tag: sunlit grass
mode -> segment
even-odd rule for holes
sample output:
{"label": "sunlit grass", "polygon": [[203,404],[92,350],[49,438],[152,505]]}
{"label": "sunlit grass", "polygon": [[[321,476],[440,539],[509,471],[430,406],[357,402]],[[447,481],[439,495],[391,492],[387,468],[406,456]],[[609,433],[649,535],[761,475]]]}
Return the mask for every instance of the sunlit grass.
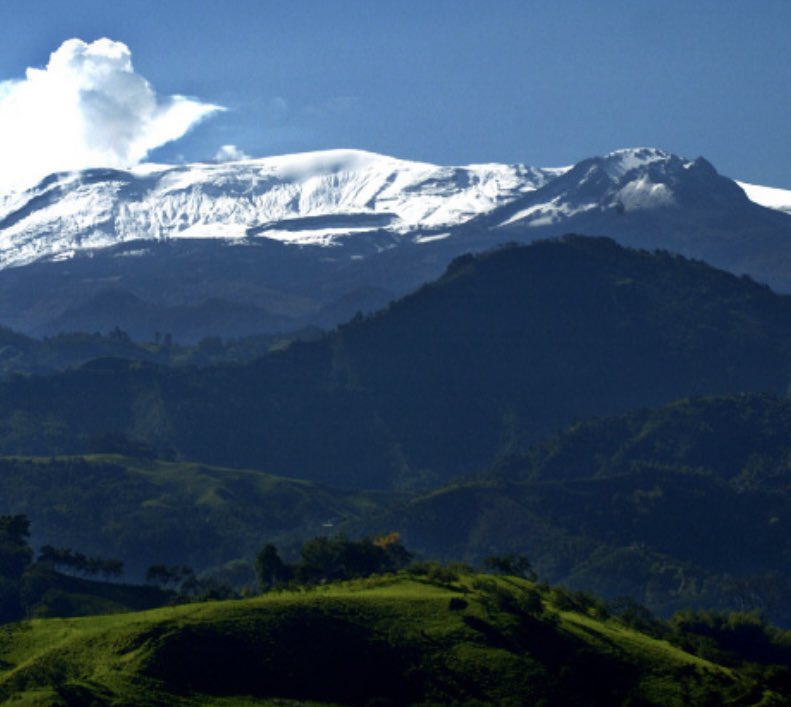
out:
{"label": "sunlit grass", "polygon": [[[545,666],[546,657],[532,655],[518,632],[513,634],[515,617],[494,609],[483,595],[478,575],[461,575],[457,581],[441,586],[424,579],[399,574],[319,586],[309,590],[278,591],[248,599],[182,605],[131,613],[67,619],[42,619],[5,627],[0,634],[0,696],[17,704],[51,704],[82,691],[124,704],[266,704],[265,698],[279,699],[271,704],[288,704],[289,695],[203,694],[152,676],[150,666],[157,665],[157,675],[168,672],[166,661],[177,655],[164,649],[184,631],[247,645],[267,645],[268,635],[278,636],[283,626],[302,626],[307,642],[317,617],[327,617],[363,628],[370,644],[411,656],[415,670],[422,671],[427,698],[437,701],[459,698],[468,689],[490,700],[541,698],[557,679]],[[601,620],[585,614],[553,609],[548,594],[543,595],[545,614],[554,621],[525,624],[523,631],[541,630],[571,653],[558,659],[574,666],[575,652],[583,650],[617,670],[631,669],[639,678],[632,691],[648,704],[683,704],[686,695],[704,695],[713,684],[742,692],[736,672],[689,654],[667,642],[626,627],[614,619]],[[485,578],[511,592],[536,588],[530,581]],[[461,610],[452,610],[448,604],[454,596],[467,602]],[[303,699],[293,704],[311,704]]]}

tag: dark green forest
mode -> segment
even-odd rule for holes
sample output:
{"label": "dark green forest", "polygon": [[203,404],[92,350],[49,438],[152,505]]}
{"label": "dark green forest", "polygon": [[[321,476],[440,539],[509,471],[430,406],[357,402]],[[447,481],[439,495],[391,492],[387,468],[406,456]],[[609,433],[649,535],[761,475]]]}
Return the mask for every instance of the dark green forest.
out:
{"label": "dark green forest", "polygon": [[113,451],[106,440],[126,438],[189,460],[227,466],[250,467],[348,488],[428,488],[462,474],[481,470],[503,453],[522,450],[577,419],[664,404],[689,395],[746,392],[784,393],[789,381],[791,303],[764,287],[674,255],[626,250],[609,240],[572,237],[456,259],[442,278],[374,315],[357,319],[313,342],[300,341],[248,364],[201,368],[177,368],[107,357],[73,370],[44,377],[18,378],[0,384],[0,451],[6,454],[49,455]]}
{"label": "dark green forest", "polygon": [[367,530],[396,528],[413,548],[431,556],[478,560],[494,549],[527,553],[542,578],[612,597],[629,594],[664,615],[687,606],[759,610],[784,625],[791,625],[791,551],[789,479],[791,402],[771,396],[742,395],[688,399],[654,410],[580,422],[525,453],[504,455],[486,472],[415,497],[362,526]]}

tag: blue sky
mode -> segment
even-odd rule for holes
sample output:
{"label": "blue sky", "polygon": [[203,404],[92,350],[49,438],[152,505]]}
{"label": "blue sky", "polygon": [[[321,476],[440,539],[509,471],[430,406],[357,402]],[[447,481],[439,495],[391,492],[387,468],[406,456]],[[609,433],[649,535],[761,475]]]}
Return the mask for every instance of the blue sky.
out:
{"label": "blue sky", "polygon": [[241,0],[5,1],[0,6],[0,80],[22,78],[27,67],[43,67],[63,41],[76,36],[89,42],[104,36],[127,44],[136,69],[161,95],[186,94],[229,109],[206,118],[184,137],[154,151],[150,157],[163,161],[210,158],[222,144],[233,144],[252,156],[337,147],[353,147],[445,164],[494,161],[550,166],[571,163],[618,147],[653,145],[690,157],[705,156],[723,173],[743,180],[791,188],[791,1],[590,1],[340,0]]}

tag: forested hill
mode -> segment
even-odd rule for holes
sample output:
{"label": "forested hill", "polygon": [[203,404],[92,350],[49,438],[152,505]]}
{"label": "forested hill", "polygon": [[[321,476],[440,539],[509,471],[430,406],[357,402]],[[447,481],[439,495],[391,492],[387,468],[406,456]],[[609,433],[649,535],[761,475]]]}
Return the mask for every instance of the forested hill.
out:
{"label": "forested hill", "polygon": [[485,466],[500,453],[522,449],[577,418],[615,414],[696,394],[786,390],[791,370],[791,301],[758,284],[678,256],[625,249],[604,238],[568,237],[524,247],[510,247],[455,260],[442,278],[373,316],[357,319],[317,341],[297,343],[246,366],[179,371],[109,359],[47,378],[10,381],[0,387],[0,453],[104,452],[119,435],[193,460],[252,467],[344,486],[375,487],[432,483]]}
{"label": "forested hill", "polygon": [[649,469],[681,469],[689,472],[704,473],[741,491],[791,492],[791,398],[764,395],[721,396],[682,400],[655,410],[641,410],[627,415],[581,421],[571,426],[560,434],[536,446],[527,454],[501,463],[497,469],[500,476],[533,480],[555,480],[591,477],[603,478],[644,472]]}
{"label": "forested hill", "polygon": [[791,626],[791,434],[791,400],[768,395],[738,395],[682,400],[654,410],[641,410],[627,415],[581,421],[525,453],[504,456],[486,474],[395,504],[380,517],[369,518],[357,532],[374,533],[396,529],[412,549],[430,556],[479,561],[493,551],[527,554],[543,579],[613,597],[629,595],[665,614],[687,606],[758,610],[785,626]]}

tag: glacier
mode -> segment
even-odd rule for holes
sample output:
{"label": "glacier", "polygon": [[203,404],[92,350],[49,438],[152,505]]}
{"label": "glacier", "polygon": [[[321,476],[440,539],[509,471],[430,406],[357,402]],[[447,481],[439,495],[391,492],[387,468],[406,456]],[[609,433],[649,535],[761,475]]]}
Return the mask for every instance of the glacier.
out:
{"label": "glacier", "polygon": [[[378,248],[389,248],[401,242],[430,243],[447,237],[449,230],[492,213],[500,213],[499,227],[555,227],[585,214],[612,207],[627,211],[650,210],[674,205],[677,174],[690,169],[697,163],[651,147],[618,150],[571,166],[551,168],[499,163],[446,166],[400,159],[361,150],[341,149],[212,163],[174,165],[141,164],[127,170],[97,169],[52,174],[32,188],[0,194],[0,269],[49,260],[63,260],[130,242],[181,239],[213,239],[240,244],[263,237],[297,246],[336,246],[362,234],[378,234]],[[738,182],[753,202],[791,214],[791,191]],[[506,206],[520,207],[510,213]]]}
{"label": "glacier", "polygon": [[[383,227],[395,234],[406,234],[418,228],[426,230],[444,229],[464,222],[537,189],[561,173],[563,169],[540,169],[520,165],[484,164],[450,167],[403,160],[358,150],[335,150],[227,162],[178,165],[145,164],[126,170],[100,169],[54,174],[29,190],[0,195],[0,267],[23,265],[41,259],[66,258],[80,252],[138,240],[210,238],[232,240],[261,236],[297,245],[333,245],[339,237]],[[321,217],[336,217],[325,224]],[[303,227],[293,227],[300,219]]]}

